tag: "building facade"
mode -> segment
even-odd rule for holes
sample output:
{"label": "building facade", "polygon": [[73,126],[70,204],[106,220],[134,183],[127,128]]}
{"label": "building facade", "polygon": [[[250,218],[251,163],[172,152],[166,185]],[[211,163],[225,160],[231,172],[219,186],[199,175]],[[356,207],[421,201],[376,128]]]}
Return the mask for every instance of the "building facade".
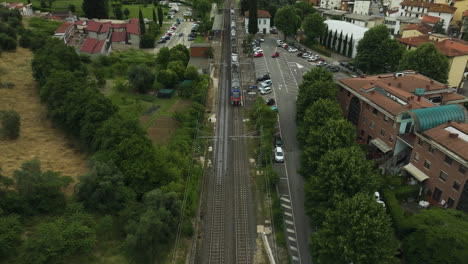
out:
{"label": "building facade", "polygon": [[[269,33],[270,33],[270,27],[271,29],[270,22],[271,16],[269,12],[264,10],[257,10],[258,27],[259,31],[257,31],[264,34]],[[245,21],[244,19],[245,25],[245,32],[248,32],[249,15],[249,11],[244,12]]]}
{"label": "building facade", "polygon": [[[448,195],[453,199],[452,207],[463,208],[468,207],[468,200],[462,203],[464,197],[468,195],[468,191],[464,192],[466,185],[466,175],[464,171],[467,161],[468,148],[466,141],[457,143],[459,147],[454,150],[456,155],[450,155],[453,161],[447,160],[454,168],[443,170],[447,175],[446,185],[436,184],[441,173],[434,170],[441,167],[444,160],[438,155],[431,159],[420,149],[420,145],[428,148],[428,144],[420,143],[419,138],[424,137],[427,143],[429,137],[439,144],[431,143],[439,149],[447,148],[451,149],[455,145],[434,136],[432,131],[437,131],[447,127],[439,128],[450,121],[460,122],[460,126],[466,127],[468,114],[460,104],[468,100],[464,97],[455,93],[453,89],[443,84],[411,71],[406,71],[392,74],[385,74],[337,80],[336,82],[339,87],[338,99],[344,114],[347,119],[356,126],[359,143],[369,145],[369,152],[371,157],[376,160],[380,168],[390,173],[399,173],[403,171],[415,182],[419,181],[428,200],[436,204],[444,206],[442,199],[448,202]],[[459,195],[455,195],[451,190],[454,184],[459,190]],[[413,162],[414,154],[423,164],[421,169],[421,164]],[[467,138],[458,131],[460,139]],[[423,165],[426,158],[431,165]],[[434,197],[439,199],[431,199],[434,192],[438,194]],[[459,152],[460,148],[465,151]]]}

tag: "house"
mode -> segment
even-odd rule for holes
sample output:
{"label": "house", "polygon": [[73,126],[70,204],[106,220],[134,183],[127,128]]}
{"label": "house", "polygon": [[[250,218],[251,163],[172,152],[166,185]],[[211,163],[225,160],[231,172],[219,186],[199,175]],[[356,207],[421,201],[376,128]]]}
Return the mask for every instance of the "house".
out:
{"label": "house", "polygon": [[347,11],[331,9],[321,8],[316,8],[317,12],[323,17],[326,19],[336,19],[339,17],[341,20],[346,13],[347,15]]}
{"label": "house", "polygon": [[10,10],[11,10],[15,9],[19,11],[22,16],[32,16],[33,14],[32,4],[24,4],[19,2],[11,3],[4,2],[0,4],[4,6],[5,6]]}
{"label": "house", "polygon": [[74,24],[75,23],[68,22],[64,23],[55,31],[54,36],[64,41],[65,44],[69,42],[68,41],[69,37],[73,34],[76,29],[76,28]]}
{"label": "house", "polygon": [[455,12],[457,8],[445,4],[441,4],[429,2],[417,1],[404,0],[404,1],[400,3],[400,16],[421,18],[426,15],[438,17],[442,20],[444,20],[444,28],[447,32],[448,27],[452,20]]}
{"label": "house", "polygon": [[108,38],[111,32],[110,31],[111,22],[106,23],[102,23],[91,20],[87,23],[87,24],[85,31],[88,35],[89,38],[94,38],[99,40],[103,40]]}
{"label": "house", "polygon": [[441,21],[445,24],[443,26],[445,31],[446,33],[448,29],[448,28],[452,21],[455,12],[457,8],[447,5],[440,5],[430,8],[428,11],[428,15],[431,16],[436,17],[440,17]]}
{"label": "house", "polygon": [[342,0],[321,0],[319,6],[321,8],[329,9],[340,10],[342,5],[342,3],[341,5]]}
{"label": "house", "polygon": [[468,0],[456,0],[458,1],[454,1],[453,7],[457,8],[456,9],[453,16],[452,23],[452,24],[458,26],[458,27],[462,26],[460,25],[462,21],[464,16],[464,12],[468,10]]}
{"label": "house", "polygon": [[448,85],[458,88],[462,86],[464,79],[464,74],[468,61],[468,42],[463,41],[458,39],[450,38],[448,36],[439,34],[425,34],[417,36],[404,38],[399,38],[398,41],[404,45],[409,50],[415,49],[419,46],[424,43],[430,42],[434,43],[439,52],[443,54],[448,57],[449,63],[449,68]]}
{"label": "house", "polygon": [[107,40],[106,39],[102,40],[99,40],[95,38],[88,38],[90,37],[86,38],[82,46],[79,51],[80,53],[87,54],[93,56],[102,55],[106,55],[110,53],[111,51],[111,45],[107,44]]}
{"label": "house", "polygon": [[[340,46],[343,50],[339,51],[336,50],[339,45],[335,43],[335,46],[331,45],[327,45],[327,41],[322,39],[321,40],[322,45],[329,46],[329,48],[338,52],[346,56],[354,58],[357,52],[356,49],[358,42],[363,38],[364,34],[369,28],[362,27],[345,21],[337,20],[325,20],[324,22],[327,26],[329,36],[331,35],[333,36],[336,31],[337,36],[342,35],[342,42],[348,42]],[[349,56],[349,49],[351,49],[351,56]],[[339,43],[339,40],[336,41]]]}
{"label": "house", "polygon": [[354,7],[352,11],[355,14],[365,15],[369,15],[369,12],[371,4],[371,0],[358,0],[354,1]]}
{"label": "house", "polygon": [[138,19],[134,18],[131,18],[126,26],[127,36],[127,42],[134,46],[137,46],[138,48],[140,41],[140,31]]}
{"label": "house", "polygon": [[459,39],[460,37],[462,40],[465,34],[466,29],[465,28],[467,24],[468,26],[468,10],[465,10],[463,13],[463,15],[461,23],[461,27]]}
{"label": "house", "polygon": [[[453,199],[452,207],[467,208],[468,204],[468,189],[465,185],[466,179],[465,171],[467,166],[468,147],[466,142],[451,143],[444,137],[449,133],[454,133],[452,127],[447,129],[449,121],[464,123],[468,122],[468,113],[461,104],[468,101],[465,97],[455,93],[454,89],[413,71],[402,72],[335,80],[340,90],[337,97],[346,118],[357,127],[358,141],[362,144],[368,144],[369,156],[375,159],[380,168],[391,173],[406,171],[413,180],[421,182],[425,194],[431,195],[436,191],[435,186]],[[447,186],[442,187],[432,183],[438,181],[441,167],[445,159],[441,154],[430,159],[419,147],[428,148],[428,144],[419,142],[420,137],[425,143],[431,138],[431,144],[445,154],[449,153],[453,161],[447,160],[454,167],[450,170],[445,168],[443,177],[447,178]],[[466,134],[466,124],[455,125],[456,129],[463,132],[457,132],[462,139]],[[456,195],[448,191],[454,184],[455,179],[461,186],[454,185],[464,194]],[[433,200],[442,205],[442,199],[448,202],[448,197],[441,195]],[[415,155],[419,161],[417,165],[412,160]],[[425,158],[429,165],[424,168]],[[434,153],[427,155],[436,155],[436,151],[430,150]],[[461,202],[461,197],[465,197],[465,202]],[[453,149],[451,154],[446,149]],[[413,168],[417,168],[422,174]]]}
{"label": "house", "polygon": [[46,13],[45,18],[48,19],[57,21],[68,22],[72,22],[72,23],[78,20],[76,15],[69,11],[54,11],[52,12]]}
{"label": "house", "polygon": [[211,48],[211,44],[209,43],[203,42],[205,43],[192,43],[190,46],[190,56],[193,57],[208,57],[207,55],[207,51]]}
{"label": "house", "polygon": [[402,29],[402,38],[405,38],[414,37],[427,34],[431,32],[432,32],[432,26],[428,25],[430,24],[423,23],[419,23],[417,24],[411,24]]}
{"label": "house", "polygon": [[[258,27],[259,31],[260,32],[264,34],[269,33],[270,33],[270,24],[271,16],[269,12],[264,10],[257,10]],[[247,33],[248,31],[249,12],[249,10],[244,13],[245,21],[245,29]]]}
{"label": "house", "polygon": [[359,26],[367,28],[371,28],[377,25],[383,24],[384,20],[384,17],[380,16],[371,16],[363,14],[352,13],[344,15],[345,16],[343,20]]}

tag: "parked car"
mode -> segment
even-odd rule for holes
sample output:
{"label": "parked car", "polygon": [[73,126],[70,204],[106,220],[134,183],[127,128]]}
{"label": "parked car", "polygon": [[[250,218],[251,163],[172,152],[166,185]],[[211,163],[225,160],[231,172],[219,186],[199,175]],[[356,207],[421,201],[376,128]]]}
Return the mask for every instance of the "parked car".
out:
{"label": "parked car", "polygon": [[284,43],[283,42],[282,40],[277,40],[277,45],[280,46]]}
{"label": "parked car", "polygon": [[268,74],[264,74],[264,75],[257,78],[257,82],[262,82],[266,80],[270,80],[271,78],[269,74],[267,73]]}
{"label": "parked car", "polygon": [[285,162],[284,161],[284,153],[282,148],[281,147],[277,147],[274,149],[274,153],[275,161],[279,163]]}
{"label": "parked car", "polygon": [[175,31],[171,29],[166,32],[167,33],[174,33]]}
{"label": "parked car", "polygon": [[308,53],[303,53],[302,58],[309,58],[310,56],[310,54]]}
{"label": "parked car", "polygon": [[275,105],[275,101],[274,98],[269,98],[265,100],[265,104],[269,106]]}
{"label": "parked car", "polygon": [[272,58],[274,58],[279,57],[280,53],[279,52],[275,52],[272,56]]}
{"label": "parked car", "polygon": [[172,33],[166,33],[166,36],[172,36]]}
{"label": "parked car", "polygon": [[194,41],[196,39],[193,37],[188,37],[188,39],[186,40],[190,41]]}
{"label": "parked car", "polygon": [[304,52],[301,52],[297,53],[298,58],[299,57],[302,57],[303,53]]}
{"label": "parked car", "polygon": [[340,67],[331,65],[330,64],[327,68],[329,71],[334,72],[338,72],[340,71]]}
{"label": "parked car", "polygon": [[163,38],[159,40],[158,43],[159,44],[166,43],[166,39]]}
{"label": "parked car", "polygon": [[288,50],[288,52],[297,52],[298,51],[297,48],[291,47],[289,47]]}
{"label": "parked car", "polygon": [[261,95],[263,95],[268,94],[272,92],[272,88],[270,87],[260,87],[259,90]]}
{"label": "parked car", "polygon": [[166,40],[170,40],[171,37],[169,36],[164,36],[163,38]]}
{"label": "parked car", "polygon": [[270,79],[268,80],[263,81],[260,85],[260,87],[268,87],[272,85],[272,80]]}
{"label": "parked car", "polygon": [[320,61],[315,65],[319,67],[325,66],[328,64],[324,61]]}
{"label": "parked car", "polygon": [[258,39],[257,40],[257,41],[262,42],[266,41],[263,39],[265,38],[260,38]]}
{"label": "parked car", "polygon": [[282,140],[280,136],[275,136],[274,141],[274,146],[277,147],[282,147],[283,145],[283,144]]}
{"label": "parked car", "polygon": [[255,47],[253,50],[254,54],[256,52],[262,52],[263,54],[263,50],[259,47]]}
{"label": "parked car", "polygon": [[289,46],[288,44],[284,43],[280,46],[287,50]]}
{"label": "parked car", "polygon": [[172,30],[176,30],[178,28],[174,26],[173,26],[169,28]]}
{"label": "parked car", "polygon": [[265,55],[261,52],[255,52],[253,56],[256,57],[262,57]]}

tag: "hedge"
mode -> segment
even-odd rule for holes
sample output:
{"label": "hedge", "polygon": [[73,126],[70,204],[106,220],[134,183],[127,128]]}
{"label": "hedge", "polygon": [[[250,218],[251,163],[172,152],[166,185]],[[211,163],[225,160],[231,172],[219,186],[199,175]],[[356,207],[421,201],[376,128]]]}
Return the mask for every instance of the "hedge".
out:
{"label": "hedge", "polygon": [[405,185],[394,190],[394,193],[398,201],[405,201],[409,198],[417,198],[419,194],[419,189],[421,188],[417,185]]}
{"label": "hedge", "polygon": [[405,216],[405,212],[397,199],[394,191],[388,189],[382,190],[382,196],[385,203],[387,211],[390,215],[392,219],[393,224],[399,236],[402,236],[410,231],[408,226],[407,219]]}

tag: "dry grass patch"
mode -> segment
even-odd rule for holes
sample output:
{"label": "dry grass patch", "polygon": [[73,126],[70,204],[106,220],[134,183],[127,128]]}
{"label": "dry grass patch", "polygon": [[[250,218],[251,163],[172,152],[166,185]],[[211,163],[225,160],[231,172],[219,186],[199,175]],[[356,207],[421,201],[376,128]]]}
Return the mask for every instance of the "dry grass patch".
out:
{"label": "dry grass patch", "polygon": [[[32,76],[31,63],[33,55],[30,50],[20,48],[15,52],[4,52],[0,60],[0,66],[4,71],[0,78],[3,82],[11,82],[15,85],[13,89],[0,89],[0,110],[14,110],[19,113],[21,120],[20,135],[18,139],[14,140],[4,140],[0,141],[0,166],[6,176],[12,176],[14,170],[20,167],[21,164],[36,157],[41,160],[43,170],[50,169],[75,178],[87,171],[86,160],[86,154],[79,151],[61,130],[53,127],[52,123],[47,117],[47,108],[40,103],[36,84]],[[68,188],[67,192],[72,191],[73,185]]]}
{"label": "dry grass patch", "polygon": [[179,99],[181,100],[177,100],[177,102],[170,107],[167,112],[172,113],[179,111],[179,112],[182,111],[187,110],[190,106],[192,102],[190,100],[184,99]]}
{"label": "dry grass patch", "polygon": [[147,134],[149,138],[153,143],[154,144],[164,144],[168,143],[171,137],[173,132],[177,129],[177,122],[170,116],[159,116],[154,122],[152,126],[150,126],[147,130]]}

